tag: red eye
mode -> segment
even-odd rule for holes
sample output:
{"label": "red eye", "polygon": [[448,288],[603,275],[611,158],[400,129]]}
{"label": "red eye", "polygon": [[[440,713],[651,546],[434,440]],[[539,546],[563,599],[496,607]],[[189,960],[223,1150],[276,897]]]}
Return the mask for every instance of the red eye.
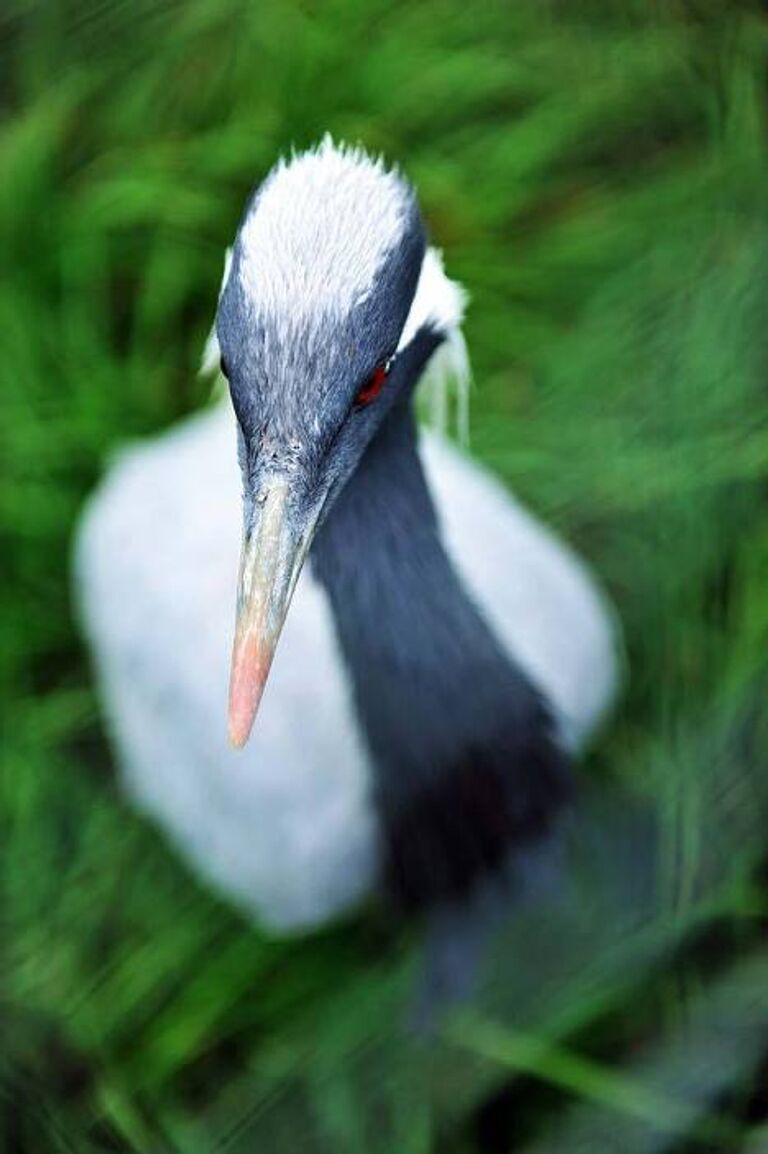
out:
{"label": "red eye", "polygon": [[364,406],[369,404],[379,395],[388,375],[390,366],[388,361],[377,366],[373,373],[366,383],[362,386],[356,395],[355,400],[355,406]]}

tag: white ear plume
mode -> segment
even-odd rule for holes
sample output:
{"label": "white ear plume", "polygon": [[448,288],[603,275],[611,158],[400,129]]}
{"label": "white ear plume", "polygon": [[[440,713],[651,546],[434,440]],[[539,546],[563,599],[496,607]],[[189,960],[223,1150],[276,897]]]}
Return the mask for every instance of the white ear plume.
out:
{"label": "white ear plume", "polygon": [[[200,376],[209,376],[218,371],[220,360],[220,350],[215,324],[211,328],[205,344],[199,370]],[[224,269],[219,294],[219,300],[228,281],[232,260],[232,247],[226,249],[224,264]]]}
{"label": "white ear plume", "polygon": [[429,424],[446,433],[452,424],[450,410],[451,390],[455,397],[455,415],[457,435],[461,444],[467,445],[469,438],[469,392],[471,381],[471,373],[466,345],[461,328],[468,297],[463,287],[448,277],[444,270],[441,251],[430,247],[425,255],[414,299],[400,339],[399,349],[405,347],[424,324],[430,323],[446,336],[427,364],[420,385],[420,392],[426,397]]}
{"label": "white ear plume", "polygon": [[[471,371],[465,339],[460,327],[450,330],[446,338],[433,355],[426,367],[419,386],[420,393],[426,400],[428,425],[446,434],[455,426],[458,441],[465,448],[469,446],[469,394],[471,386]],[[455,405],[455,416],[451,412],[451,401],[453,397]]]}

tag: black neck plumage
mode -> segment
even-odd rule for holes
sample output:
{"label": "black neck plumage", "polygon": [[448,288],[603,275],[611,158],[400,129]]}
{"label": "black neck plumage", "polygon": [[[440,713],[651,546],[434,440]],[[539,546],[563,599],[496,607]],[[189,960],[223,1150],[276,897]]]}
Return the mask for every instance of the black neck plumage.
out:
{"label": "black neck plumage", "polygon": [[358,716],[376,768],[375,797],[383,819],[388,881],[402,905],[413,907],[459,896],[489,871],[501,866],[518,845],[545,833],[568,792],[569,768],[556,738],[548,706],[496,638],[460,580],[442,544],[438,520],[419,457],[415,423],[410,403],[403,402],[392,410],[352,478],[338,498],[313,546],[313,568],[329,597],[341,650],[349,671]]}

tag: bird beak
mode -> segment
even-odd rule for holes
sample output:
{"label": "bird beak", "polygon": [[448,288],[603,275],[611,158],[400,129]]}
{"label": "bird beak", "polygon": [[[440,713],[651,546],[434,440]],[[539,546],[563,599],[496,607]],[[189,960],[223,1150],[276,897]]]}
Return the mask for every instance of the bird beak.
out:
{"label": "bird beak", "polygon": [[270,669],[275,649],[300,571],[313,537],[320,510],[308,520],[300,534],[296,533],[288,509],[290,487],[286,478],[278,477],[262,492],[255,523],[243,540],[239,576],[236,625],[232,659],[229,698],[229,735],[233,745],[241,749],[248,740]]}

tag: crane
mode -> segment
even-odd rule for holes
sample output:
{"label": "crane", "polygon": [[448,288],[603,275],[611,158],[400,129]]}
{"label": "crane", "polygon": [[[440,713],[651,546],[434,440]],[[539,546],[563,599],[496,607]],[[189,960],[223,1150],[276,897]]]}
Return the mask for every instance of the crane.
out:
{"label": "crane", "polygon": [[572,758],[605,715],[617,688],[617,633],[611,610],[582,563],[490,475],[438,432],[418,429],[412,398],[421,379],[468,374],[462,332],[465,295],[427,241],[415,191],[402,174],[361,150],[325,140],[278,163],[249,198],[227,260],[205,367],[221,369],[230,397],[151,440],[122,452],[89,502],[75,543],[78,597],[126,790],[212,886],[273,932],[295,932],[324,923],[380,886],[404,911],[454,909],[550,837],[573,790]]}

